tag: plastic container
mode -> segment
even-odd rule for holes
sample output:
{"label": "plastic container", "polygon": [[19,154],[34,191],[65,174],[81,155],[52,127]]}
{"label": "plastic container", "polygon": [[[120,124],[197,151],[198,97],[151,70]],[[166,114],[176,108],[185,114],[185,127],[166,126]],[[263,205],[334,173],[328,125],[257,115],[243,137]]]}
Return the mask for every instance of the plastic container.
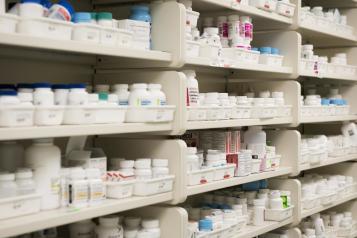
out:
{"label": "plastic container", "polygon": [[166,101],[166,97],[165,93],[160,89],[162,88],[161,84],[149,84],[148,87],[148,91],[151,95],[152,99],[152,104],[155,106],[163,106],[167,104]]}
{"label": "plastic container", "polygon": [[108,12],[100,12],[96,14],[97,24],[101,26],[106,27],[113,28],[113,23],[112,18],[113,20],[112,13]]}
{"label": "plastic container", "polygon": [[168,122],[173,121],[175,112],[176,106],[166,105],[168,106],[155,106],[135,107],[129,106],[127,111],[126,116],[125,122],[136,122],[134,123],[143,122],[149,122],[153,123],[162,122]]}
{"label": "plastic container", "polygon": [[213,180],[216,181],[220,180],[229,179],[234,177],[234,173],[236,165],[234,164],[226,164],[228,165],[217,167],[216,167],[214,172],[214,176]]}
{"label": "plastic container", "polygon": [[200,14],[199,12],[193,11],[189,9],[186,9],[186,23],[189,28],[190,26],[190,29],[196,28],[197,26],[197,24]]}
{"label": "plastic container", "polygon": [[19,127],[32,126],[34,123],[34,107],[30,105],[15,105],[13,106],[1,106],[0,109],[0,127]]}
{"label": "plastic container", "polygon": [[99,227],[98,225],[95,229],[96,237],[99,238],[108,238],[115,237],[119,238],[123,237],[124,233],[124,229],[123,228],[119,223],[119,217],[114,215],[110,216],[102,217],[99,218]]}
{"label": "plastic container", "polygon": [[21,4],[19,6],[19,16],[24,18],[29,17],[43,17],[44,15],[44,10],[40,0],[22,0]]}
{"label": "plastic container", "polygon": [[209,107],[204,106],[190,107],[191,106],[187,107],[187,120],[190,121],[202,121],[206,120],[206,114],[207,110]]}
{"label": "plastic container", "polygon": [[118,29],[117,35],[117,46],[119,47],[128,48],[132,47],[133,43],[133,33],[134,32],[123,29]]}
{"label": "plastic container", "polygon": [[289,208],[281,209],[266,209],[264,214],[265,220],[270,221],[277,221],[279,222],[287,219],[291,217],[292,217],[293,213],[294,206],[290,206]]}
{"label": "plastic container", "polygon": [[89,220],[85,220],[70,224],[69,227],[70,238],[90,238],[95,236],[95,229],[96,225],[93,221]]}
{"label": "plastic container", "polygon": [[197,171],[192,171],[188,173],[188,186],[193,186],[202,184],[206,184],[212,182],[213,182],[214,176],[215,168],[204,168],[206,169],[195,170]]}
{"label": "plastic container", "polygon": [[0,32],[3,33],[14,33],[16,32],[16,28],[20,18],[14,15],[10,14],[0,14]]}
{"label": "plastic container", "polygon": [[16,175],[17,193],[19,195],[27,195],[34,194],[36,191],[36,184],[33,178],[33,174],[31,170],[29,169],[27,170],[21,170],[16,172],[15,177]]}
{"label": "plastic container", "polygon": [[135,180],[127,180],[129,181],[113,182],[106,182],[107,192],[106,191],[106,196],[109,198],[119,199],[131,197],[133,194]]}
{"label": "plastic container", "polygon": [[18,193],[18,187],[16,182],[15,181],[15,174],[11,173],[1,173],[0,176],[0,198],[15,197]]}
{"label": "plastic container", "polygon": [[31,214],[39,212],[41,207],[41,195],[35,194],[31,194],[33,195],[28,195],[12,197],[10,198],[0,199],[0,209],[1,211],[0,216],[0,220],[15,217],[20,217]]}
{"label": "plastic container", "polygon": [[45,83],[35,83],[37,84],[33,84],[34,90],[33,94],[34,104],[36,106],[53,106],[54,104],[54,94],[51,89],[51,84]]}
{"label": "plastic container", "polygon": [[192,58],[199,57],[200,53],[200,49],[201,43],[196,41],[186,40],[186,57],[188,58]]}
{"label": "plastic container", "polygon": [[293,17],[294,15],[296,5],[288,2],[289,1],[278,1],[277,4],[277,8],[276,10],[278,14],[289,17]]}
{"label": "plastic container", "polygon": [[153,195],[167,192],[172,191],[173,187],[174,177],[172,174],[171,176],[167,176],[165,177],[146,180],[139,180],[135,183],[134,190],[134,195],[139,196],[149,196]]}
{"label": "plastic container", "polygon": [[277,1],[275,0],[249,0],[249,4],[263,10],[271,12],[275,11],[277,6]]}
{"label": "plastic container", "polygon": [[196,74],[195,71],[191,70],[186,70],[182,72],[186,75],[187,88],[186,91],[186,98],[187,106],[198,106],[199,104],[199,89],[198,82],[196,78]]}
{"label": "plastic container", "polygon": [[34,124],[38,126],[51,126],[58,125],[62,124],[64,116],[65,107],[63,106],[36,106],[35,109],[34,120]]}
{"label": "plastic container", "polygon": [[72,40],[77,41],[85,42],[87,43],[98,44],[100,41],[100,29],[102,29],[98,26],[90,23],[77,23],[75,24],[74,24],[72,36]]}
{"label": "plastic container", "polygon": [[97,107],[88,105],[89,106],[67,106],[64,113],[63,124],[68,125],[92,124],[96,123],[96,119]]}
{"label": "plastic container", "polygon": [[72,6],[68,1],[64,0],[61,0],[57,3],[52,5],[52,6],[49,10],[48,16],[46,17],[53,19],[65,21],[69,21],[68,22],[72,20],[72,15],[74,14],[74,10]]}

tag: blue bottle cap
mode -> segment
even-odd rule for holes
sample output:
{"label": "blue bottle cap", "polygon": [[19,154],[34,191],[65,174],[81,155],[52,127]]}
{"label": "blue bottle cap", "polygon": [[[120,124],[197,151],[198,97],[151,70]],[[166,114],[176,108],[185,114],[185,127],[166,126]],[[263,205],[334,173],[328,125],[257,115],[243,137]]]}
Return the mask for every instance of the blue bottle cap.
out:
{"label": "blue bottle cap", "polygon": [[337,99],[337,102],[336,102],[338,106],[343,106],[344,104],[342,99]]}
{"label": "blue bottle cap", "polygon": [[259,49],[255,47],[254,47],[250,50],[255,51],[259,51]]}
{"label": "blue bottle cap", "polygon": [[260,183],[259,181],[256,181],[248,183],[242,185],[242,189],[245,191],[252,191],[259,190],[260,188]]}
{"label": "blue bottle cap", "polygon": [[209,206],[213,209],[219,209],[220,207],[220,205],[216,203],[213,203]]}
{"label": "blue bottle cap", "polygon": [[231,206],[226,204],[222,204],[220,207],[220,209],[227,210],[231,209]]}
{"label": "blue bottle cap", "polygon": [[23,88],[26,89],[33,89],[33,85],[32,84],[24,83],[20,83],[18,84],[17,85],[17,89]]}
{"label": "blue bottle cap", "polygon": [[16,89],[15,85],[11,84],[0,84],[0,89],[6,89],[15,90]]}
{"label": "blue bottle cap", "polygon": [[33,88],[51,88],[52,85],[49,83],[34,83],[33,86]]}
{"label": "blue bottle cap", "polygon": [[144,4],[138,4],[140,5],[136,5],[132,6],[131,10],[134,11],[142,11],[149,12],[149,6]]}
{"label": "blue bottle cap", "polygon": [[61,0],[57,3],[60,5],[61,5],[67,9],[71,15],[72,16],[73,16],[75,12],[73,6],[66,0]]}
{"label": "blue bottle cap", "polygon": [[338,99],[330,99],[330,104],[333,105],[337,105],[337,101],[336,100]]}
{"label": "blue bottle cap", "polygon": [[262,54],[271,54],[272,52],[272,48],[270,47],[260,47],[259,50],[261,53]]}
{"label": "blue bottle cap", "polygon": [[74,88],[81,89],[85,89],[86,88],[86,84],[82,83],[77,83],[79,84],[70,84],[69,87],[71,89],[76,89]]}
{"label": "blue bottle cap", "polygon": [[17,96],[17,92],[13,90],[0,90],[0,96]]}
{"label": "blue bottle cap", "polygon": [[321,104],[325,106],[331,105],[330,104],[330,100],[326,98],[322,98],[321,100]]}
{"label": "blue bottle cap", "polygon": [[41,0],[22,0],[21,3],[36,3],[41,4]]}
{"label": "blue bottle cap", "polygon": [[264,179],[265,180],[260,180],[259,183],[260,189],[267,189],[268,187],[268,180]]}
{"label": "blue bottle cap", "polygon": [[199,230],[202,231],[211,231],[213,228],[213,224],[212,220],[208,219],[203,219],[199,221]]}
{"label": "blue bottle cap", "polygon": [[69,85],[65,84],[54,84],[52,87],[52,89],[69,89]]}
{"label": "blue bottle cap", "polygon": [[346,99],[342,99],[343,105],[348,105],[348,103]]}
{"label": "blue bottle cap", "polygon": [[91,14],[88,12],[78,12],[73,15],[73,22],[78,23],[90,23],[91,21]]}
{"label": "blue bottle cap", "polygon": [[271,54],[275,55],[279,55],[280,54],[280,50],[276,48],[271,48]]}
{"label": "blue bottle cap", "polygon": [[48,9],[52,7],[53,4],[48,0],[41,0],[41,5],[44,7]]}

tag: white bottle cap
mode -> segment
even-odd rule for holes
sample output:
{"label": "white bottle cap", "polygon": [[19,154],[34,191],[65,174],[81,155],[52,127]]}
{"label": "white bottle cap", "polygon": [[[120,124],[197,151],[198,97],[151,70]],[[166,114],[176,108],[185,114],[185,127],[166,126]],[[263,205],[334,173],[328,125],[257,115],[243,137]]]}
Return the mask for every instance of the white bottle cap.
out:
{"label": "white bottle cap", "polygon": [[205,29],[204,27],[204,32],[209,35],[218,35],[219,31],[220,30],[216,27],[206,27]]}
{"label": "white bottle cap", "polygon": [[149,84],[148,87],[149,91],[150,89],[154,89],[161,90],[162,87],[161,84]]}
{"label": "white bottle cap", "polygon": [[139,158],[141,159],[137,159],[135,162],[135,168],[138,169],[150,169],[151,167],[151,159],[149,158]]}
{"label": "white bottle cap", "polygon": [[303,51],[309,51],[314,49],[314,46],[311,44],[307,44],[302,46]]}
{"label": "white bottle cap", "polygon": [[1,174],[0,175],[0,181],[14,181],[15,179],[15,174],[13,173],[3,173]]}
{"label": "white bottle cap", "polygon": [[168,167],[169,163],[170,162],[166,159],[153,159],[152,161],[153,167]]}
{"label": "white bottle cap", "polygon": [[159,220],[157,219],[143,219],[141,223],[143,228],[147,229],[158,228],[159,226]]}
{"label": "white bottle cap", "polygon": [[113,91],[124,90],[128,90],[129,86],[128,84],[116,84],[112,86]]}
{"label": "white bottle cap", "polygon": [[268,91],[262,91],[259,93],[259,97],[262,98],[270,98],[270,92]]}
{"label": "white bottle cap", "polygon": [[125,217],[124,222],[124,223],[127,228],[134,229],[139,228],[141,220],[141,218],[139,217]]}
{"label": "white bottle cap", "polygon": [[120,168],[127,169],[133,168],[135,164],[135,161],[133,160],[120,160],[119,163]]}
{"label": "white bottle cap", "polygon": [[136,84],[132,84],[130,87],[131,90],[136,89],[147,89],[147,84],[143,83],[140,83]]}

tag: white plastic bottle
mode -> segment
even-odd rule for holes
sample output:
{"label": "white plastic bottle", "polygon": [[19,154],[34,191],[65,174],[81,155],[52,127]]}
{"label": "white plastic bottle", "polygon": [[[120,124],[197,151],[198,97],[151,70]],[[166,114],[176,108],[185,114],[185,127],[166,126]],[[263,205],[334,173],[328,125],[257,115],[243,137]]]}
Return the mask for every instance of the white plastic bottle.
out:
{"label": "white plastic bottle", "polygon": [[84,170],[82,168],[78,167],[76,168],[72,168],[70,174],[70,179],[68,184],[69,198],[69,206],[73,208],[83,208],[88,206],[89,191],[88,188],[88,182],[85,178],[86,175]]}
{"label": "white plastic bottle", "polygon": [[344,122],[344,123],[341,129],[343,135],[346,137],[350,138],[350,140],[353,145],[357,145],[357,128],[355,123],[351,122]]}
{"label": "white plastic bottle", "polygon": [[240,48],[242,47],[244,38],[241,35],[241,27],[240,20],[238,15],[231,15],[229,16],[228,17],[228,25],[229,29],[228,33],[230,44],[231,47],[236,48]]}
{"label": "white plastic bottle", "polygon": [[182,72],[186,75],[187,81],[186,98],[187,106],[198,106],[199,104],[199,91],[198,80],[196,79],[196,75],[195,71],[191,70],[186,70]]}
{"label": "white plastic bottle", "polygon": [[68,87],[70,88],[68,95],[68,105],[72,105],[76,106],[83,105],[87,105],[88,103],[88,99],[89,97],[87,92],[86,91],[86,85],[84,84],[72,84]]}
{"label": "white plastic bottle", "polygon": [[129,98],[130,92],[128,90],[129,87],[128,84],[117,84],[113,86],[113,89],[114,93],[118,95],[119,101],[119,105],[121,106],[125,106],[129,105]]}
{"label": "white plastic bottle", "polygon": [[219,30],[219,34],[221,41],[222,47],[225,48],[229,47],[228,32],[229,32],[228,21],[227,17],[225,16],[219,16],[217,19],[217,26]]}
{"label": "white plastic bottle", "polygon": [[187,153],[186,157],[187,163],[186,161],[187,167],[187,171],[195,171],[199,169],[200,169],[200,160],[198,156],[197,155],[197,148],[195,147],[187,147]]}
{"label": "white plastic bottle", "polygon": [[34,0],[28,1],[30,0],[24,0],[19,6],[19,16],[22,17],[43,17],[44,11],[43,7],[40,3],[40,0]]}
{"label": "white plastic bottle", "polygon": [[149,233],[150,237],[151,238],[160,238],[160,231],[159,220],[155,219],[145,219],[143,220],[142,220],[141,224],[144,230]]}
{"label": "white plastic bottle", "polygon": [[166,105],[166,96],[164,92],[162,91],[161,90],[162,87],[161,84],[149,84],[148,86],[148,90],[151,95],[153,104],[155,106],[161,106]]}
{"label": "white plastic bottle", "polygon": [[138,107],[147,106],[151,106],[152,104],[151,96],[147,90],[147,84],[143,83],[139,83],[141,84],[135,84],[131,85],[130,89],[129,104],[131,106]]}
{"label": "white plastic bottle", "polygon": [[20,169],[15,173],[17,188],[17,194],[22,195],[34,194],[36,191],[36,184],[33,178],[33,174],[31,170],[29,169]]}
{"label": "white plastic bottle", "polygon": [[34,88],[33,98],[34,100],[34,105],[39,106],[53,106],[54,104],[54,94],[51,89],[51,84],[45,83],[35,83],[37,84],[33,84]]}
{"label": "white plastic bottle", "polygon": [[38,139],[34,140],[33,144],[25,150],[25,166],[31,168],[34,174],[34,179],[37,185],[38,192],[42,194],[41,203],[41,209],[46,210],[58,208],[60,204],[60,180],[61,158],[61,153],[59,148],[53,144],[53,139]]}
{"label": "white plastic bottle", "polygon": [[325,233],[325,229],[323,221],[321,218],[319,213],[318,213],[311,215],[311,217],[313,221],[315,230],[315,234],[319,237]]}
{"label": "white plastic bottle", "polygon": [[99,220],[99,226],[97,226],[95,230],[97,237],[98,238],[123,238],[123,234],[124,234],[123,228],[119,223],[119,217],[115,216],[108,216],[106,217],[100,217]]}
{"label": "white plastic bottle", "polygon": [[57,85],[53,85],[53,87],[52,87],[54,91],[54,97],[55,105],[67,105],[68,101],[69,88],[68,85],[62,84],[55,84]]}
{"label": "white plastic bottle", "polygon": [[70,224],[69,227],[70,234],[70,238],[95,238],[95,226],[96,226],[94,222],[90,220],[84,220],[82,221]]}
{"label": "white plastic bottle", "polygon": [[0,199],[2,198],[13,197],[17,195],[17,185],[15,181],[15,174],[11,173],[0,173]]}
{"label": "white plastic bottle", "polygon": [[88,181],[89,195],[89,205],[92,205],[101,204],[105,198],[106,194],[106,186],[102,180],[101,177],[101,173],[99,169],[93,168],[90,168],[86,169],[86,176]]}
{"label": "white plastic bottle", "polygon": [[24,147],[15,141],[2,141],[4,142],[0,142],[0,170],[4,170],[6,171],[13,172],[18,168],[23,166],[24,156]]}
{"label": "white plastic bottle", "polygon": [[244,134],[244,142],[249,150],[252,150],[253,154],[257,154],[259,159],[264,159],[266,152],[266,133],[262,130],[262,126],[253,126],[248,128],[248,129]]}
{"label": "white plastic bottle", "polygon": [[264,224],[264,220],[265,204],[265,200],[263,199],[255,199],[253,203],[254,203],[253,212],[253,225],[256,226],[260,226]]}

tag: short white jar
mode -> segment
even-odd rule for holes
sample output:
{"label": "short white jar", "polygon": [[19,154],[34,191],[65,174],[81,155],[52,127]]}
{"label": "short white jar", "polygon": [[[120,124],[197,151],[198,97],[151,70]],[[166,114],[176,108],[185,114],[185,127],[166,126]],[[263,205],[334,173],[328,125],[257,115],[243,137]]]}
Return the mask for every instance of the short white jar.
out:
{"label": "short white jar", "polygon": [[15,105],[20,104],[20,101],[17,95],[16,91],[7,90],[5,91],[0,91],[0,105]]}
{"label": "short white jar", "polygon": [[153,168],[152,169],[152,177],[154,178],[158,178],[165,177],[169,175],[169,168],[165,167],[155,167]]}
{"label": "short white jar", "polygon": [[276,190],[274,190],[270,192],[269,203],[269,207],[272,209],[283,209],[283,200],[282,200],[280,191]]}
{"label": "short white jar", "polygon": [[0,198],[13,197],[17,195],[17,185],[15,181],[15,174],[11,173],[0,173]]}
{"label": "short white jar", "polygon": [[40,0],[36,1],[37,0],[34,0],[30,1],[26,1],[22,2],[19,6],[19,16],[22,17],[27,17],[32,18],[43,17],[44,12],[44,8],[43,7],[40,3]]}
{"label": "short white jar", "polygon": [[135,175],[135,178],[139,180],[145,180],[152,179],[153,173],[152,175],[152,170],[150,169],[135,169],[134,171]]}
{"label": "short white jar", "polygon": [[96,227],[95,232],[96,232],[97,238],[123,238],[124,236],[124,230],[122,226],[120,225],[119,224],[119,217],[115,216],[109,216],[105,217],[100,217],[99,220],[99,226]]}
{"label": "short white jar", "polygon": [[162,84],[149,84],[148,86],[148,90],[151,95],[152,99],[152,104],[156,106],[160,106],[168,104],[166,102],[166,97],[165,93],[161,91],[162,86],[160,85]]}
{"label": "short white jar", "polygon": [[141,83],[143,84],[135,84],[131,85],[130,89],[129,104],[130,106],[139,107],[146,106],[150,106],[153,104],[152,102],[150,93],[147,90],[147,84]]}
{"label": "short white jar", "polygon": [[149,158],[139,158],[135,160],[135,168],[138,169],[150,169],[151,167],[151,159]]}
{"label": "short white jar", "polygon": [[160,238],[160,233],[159,220],[155,219],[146,219],[142,220],[141,224],[143,228],[143,230],[149,233],[150,233],[150,238]]}
{"label": "short white jar", "polygon": [[115,84],[113,87],[113,93],[117,94],[118,96],[119,101],[119,105],[124,106],[130,105],[129,104],[129,100],[130,92],[128,90],[129,87],[128,84]]}
{"label": "short white jar", "polygon": [[39,106],[53,106],[54,104],[54,94],[51,89],[51,84],[45,83],[35,83],[34,85],[33,83],[34,91],[33,95],[34,99],[34,105]]}
{"label": "short white jar", "polygon": [[62,84],[56,84],[52,86],[52,88],[54,91],[54,99],[55,105],[67,105],[68,99],[69,89],[68,85]]}
{"label": "short white jar", "polygon": [[82,105],[87,105],[88,103],[88,94],[86,91],[86,85],[84,84],[71,84],[69,87],[68,101],[68,105],[73,105],[77,106]]}
{"label": "short white jar", "polygon": [[17,194],[19,195],[23,195],[34,194],[36,191],[36,184],[33,178],[33,174],[31,170],[32,169],[21,169],[23,170],[19,170],[15,173],[17,188]]}

